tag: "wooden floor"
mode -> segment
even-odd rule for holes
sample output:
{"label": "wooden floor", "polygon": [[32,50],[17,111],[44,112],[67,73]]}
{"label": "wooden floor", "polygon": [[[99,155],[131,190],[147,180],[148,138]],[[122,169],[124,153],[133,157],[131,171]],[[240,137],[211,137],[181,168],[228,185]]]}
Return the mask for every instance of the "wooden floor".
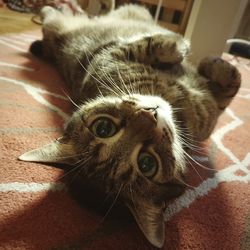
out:
{"label": "wooden floor", "polygon": [[0,34],[9,33],[13,33],[35,29],[39,29],[41,25],[36,24],[31,20],[34,15],[35,14],[26,13],[22,13],[10,10],[6,8],[1,8],[0,6]]}

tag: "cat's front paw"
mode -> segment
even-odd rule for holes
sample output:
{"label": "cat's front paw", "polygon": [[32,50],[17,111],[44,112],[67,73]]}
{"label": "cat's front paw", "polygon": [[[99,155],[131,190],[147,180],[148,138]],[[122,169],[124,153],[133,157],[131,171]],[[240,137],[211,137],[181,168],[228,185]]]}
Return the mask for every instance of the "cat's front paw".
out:
{"label": "cat's front paw", "polygon": [[153,51],[154,55],[158,60],[159,62],[166,63],[172,63],[172,64],[176,63],[180,63],[185,57],[188,54],[189,50],[189,42],[181,37],[180,35],[176,35],[170,36],[171,35],[157,34],[159,35],[154,35],[152,38],[151,47]]}

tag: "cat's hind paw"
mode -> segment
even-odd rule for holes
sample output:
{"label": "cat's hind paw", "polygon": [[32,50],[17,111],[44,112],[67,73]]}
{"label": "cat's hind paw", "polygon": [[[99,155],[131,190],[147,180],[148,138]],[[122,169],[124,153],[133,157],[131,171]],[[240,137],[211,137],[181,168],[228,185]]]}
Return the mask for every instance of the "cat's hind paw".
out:
{"label": "cat's hind paw", "polygon": [[59,12],[54,8],[50,6],[45,6],[41,9],[40,14],[41,19],[44,23],[44,19],[45,20],[52,17],[53,16],[57,14],[55,13]]}
{"label": "cat's hind paw", "polygon": [[228,62],[224,60],[219,57],[205,57],[200,63],[198,67],[199,74],[210,80],[208,84],[214,95],[218,100],[226,105],[220,105],[223,109],[227,106],[232,98],[236,95],[241,84],[241,76],[237,68]]}
{"label": "cat's hind paw", "polygon": [[30,47],[29,50],[32,54],[40,58],[43,56],[43,42],[41,40],[37,40],[33,42]]}

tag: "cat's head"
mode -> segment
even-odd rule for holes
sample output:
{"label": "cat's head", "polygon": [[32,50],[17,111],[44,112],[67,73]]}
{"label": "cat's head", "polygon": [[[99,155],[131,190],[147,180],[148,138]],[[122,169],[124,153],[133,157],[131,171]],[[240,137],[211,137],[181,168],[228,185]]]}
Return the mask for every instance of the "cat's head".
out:
{"label": "cat's head", "polygon": [[80,107],[72,116],[65,129],[63,137],[45,146],[23,154],[19,159],[26,161],[60,163],[66,163],[82,169],[80,173],[88,178],[96,179],[102,187],[105,193],[117,196],[126,204],[134,216],[140,228],[151,243],[159,248],[163,245],[165,236],[163,212],[164,205],[166,200],[179,194],[183,189],[179,181],[185,166],[183,149],[173,117],[171,106],[160,97],[133,94],[122,97],[104,97],[93,100]]}

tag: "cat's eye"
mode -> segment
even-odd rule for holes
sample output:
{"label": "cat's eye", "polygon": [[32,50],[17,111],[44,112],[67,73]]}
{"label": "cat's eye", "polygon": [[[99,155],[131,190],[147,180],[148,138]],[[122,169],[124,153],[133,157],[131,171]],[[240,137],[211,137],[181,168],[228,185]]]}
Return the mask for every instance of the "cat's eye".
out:
{"label": "cat's eye", "polygon": [[158,163],[157,160],[154,155],[151,154],[147,152],[141,152],[138,157],[138,166],[143,175],[147,177],[152,177],[156,172],[158,167]]}
{"label": "cat's eye", "polygon": [[110,119],[106,117],[102,117],[97,119],[92,123],[91,129],[95,136],[102,138],[108,138],[113,136],[117,132],[117,128],[114,122]]}

